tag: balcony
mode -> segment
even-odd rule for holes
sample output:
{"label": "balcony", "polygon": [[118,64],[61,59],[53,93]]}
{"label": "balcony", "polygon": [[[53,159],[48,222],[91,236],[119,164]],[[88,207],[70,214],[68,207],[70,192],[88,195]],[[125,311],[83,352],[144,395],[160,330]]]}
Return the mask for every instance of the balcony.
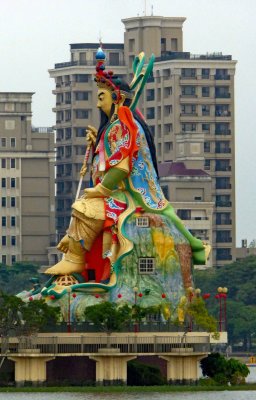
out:
{"label": "balcony", "polygon": [[231,184],[223,184],[219,185],[216,185],[216,189],[218,190],[219,189],[223,189],[221,190],[226,189],[231,189]]}
{"label": "balcony", "polygon": [[230,75],[220,74],[215,74],[214,77],[215,80],[230,80]]}
{"label": "balcony", "polygon": [[231,219],[223,220],[219,219],[221,220],[216,220],[216,225],[232,225],[232,221]]}
{"label": "balcony", "polygon": [[219,111],[215,111],[215,116],[218,117],[229,117],[231,116],[231,112],[226,110],[217,110]]}
{"label": "balcony", "polygon": [[215,131],[215,135],[221,135],[226,136],[231,134],[231,130],[229,129],[225,130],[221,130],[217,129]]}
{"label": "balcony", "polygon": [[225,254],[217,254],[216,256],[216,260],[221,261],[221,260],[223,261],[228,260],[232,260],[232,255],[228,254],[227,255]]}
{"label": "balcony", "polygon": [[232,205],[231,201],[217,201],[216,203],[216,207],[231,207]]}
{"label": "balcony", "polygon": [[216,93],[215,96],[215,98],[230,98],[231,97],[230,93]]}
{"label": "balcony", "polygon": [[230,243],[232,242],[232,238],[230,237],[228,237],[224,238],[226,237],[220,238],[222,237],[217,237],[216,239],[216,243]]}

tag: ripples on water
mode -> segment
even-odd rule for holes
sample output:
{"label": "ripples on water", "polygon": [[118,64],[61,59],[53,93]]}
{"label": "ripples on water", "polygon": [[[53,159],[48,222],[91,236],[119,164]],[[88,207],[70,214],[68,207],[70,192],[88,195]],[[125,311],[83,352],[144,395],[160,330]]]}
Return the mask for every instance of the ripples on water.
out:
{"label": "ripples on water", "polygon": [[120,400],[120,398],[123,400],[191,400],[219,400],[217,399],[226,400],[256,400],[256,391],[222,391],[220,392],[205,392],[183,393],[176,393],[172,392],[168,393],[146,392],[134,393],[0,393],[0,400]]}

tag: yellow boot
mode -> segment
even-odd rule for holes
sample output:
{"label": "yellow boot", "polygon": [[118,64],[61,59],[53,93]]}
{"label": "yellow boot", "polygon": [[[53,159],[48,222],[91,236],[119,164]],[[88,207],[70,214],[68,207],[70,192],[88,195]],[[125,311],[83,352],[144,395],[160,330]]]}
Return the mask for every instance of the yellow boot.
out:
{"label": "yellow boot", "polygon": [[80,273],[84,271],[85,265],[85,251],[79,242],[76,241],[69,237],[68,249],[64,256],[62,260],[53,266],[49,268],[45,271],[46,274],[57,275],[68,275],[74,273]]}

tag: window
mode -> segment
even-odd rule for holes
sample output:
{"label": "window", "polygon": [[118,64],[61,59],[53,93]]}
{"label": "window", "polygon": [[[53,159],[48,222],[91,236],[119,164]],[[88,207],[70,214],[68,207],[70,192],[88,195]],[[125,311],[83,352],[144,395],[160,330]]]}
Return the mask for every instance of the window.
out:
{"label": "window", "polygon": [[216,242],[219,243],[227,243],[232,242],[231,233],[231,231],[223,231],[218,230],[216,233]]}
{"label": "window", "polygon": [[81,128],[76,128],[76,137],[81,137],[85,138],[86,134],[86,127],[79,127]]}
{"label": "window", "polygon": [[232,260],[231,249],[229,248],[224,248],[220,249],[216,249],[216,260]]}
{"label": "window", "polygon": [[229,88],[228,86],[225,86],[221,87],[216,87],[215,90],[215,97],[218,98],[230,98]]}
{"label": "window", "polygon": [[139,258],[139,273],[142,274],[154,274],[155,270],[155,258]]}
{"label": "window", "polygon": [[231,188],[230,179],[229,177],[216,177],[216,189],[229,189]]}
{"label": "window", "polygon": [[89,111],[87,110],[81,109],[79,109],[75,111],[76,115],[76,118],[79,119],[88,119],[89,115]]}
{"label": "window", "polygon": [[196,92],[196,90],[195,86],[183,86],[182,89],[182,96],[195,96]]}
{"label": "window", "polygon": [[216,207],[231,207],[232,203],[231,205],[230,195],[217,195],[216,198]]}
{"label": "window", "polygon": [[231,153],[230,142],[228,141],[217,141],[216,144],[215,152],[218,153]]}
{"label": "window", "polygon": [[2,264],[5,265],[6,265],[7,261],[7,256],[6,255],[2,255]]}
{"label": "window", "polygon": [[6,138],[1,138],[1,146],[2,148],[6,147]]}
{"label": "window", "polygon": [[165,105],[164,108],[164,116],[167,117],[171,115],[172,113],[172,105]]}
{"label": "window", "polygon": [[89,92],[87,91],[78,91],[80,92],[75,92],[75,100],[78,101],[88,100],[89,96]]}
{"label": "window", "polygon": [[65,110],[65,121],[70,121],[71,119],[71,110],[67,110],[66,112]]}
{"label": "window", "polygon": [[177,38],[172,38],[171,41],[171,51],[177,51],[178,49],[178,42]]}
{"label": "window", "polygon": [[216,105],[215,110],[215,115],[218,116],[224,117],[229,116],[230,116],[229,106],[228,104],[225,104],[221,105]]}
{"label": "window", "polygon": [[129,39],[129,52],[134,52],[135,46],[135,39]]}
{"label": "window", "polygon": [[7,201],[6,202],[6,197],[2,197],[1,203],[2,207],[6,207]]}
{"label": "window", "polygon": [[167,98],[172,95],[172,87],[165,87],[163,91],[164,95],[164,98]]}
{"label": "window", "polygon": [[11,188],[15,188],[16,186],[16,178],[11,178]]}
{"label": "window", "polygon": [[216,123],[215,128],[215,134],[218,135],[226,135],[230,134],[229,124],[227,123]]}
{"label": "window", "polygon": [[109,55],[109,63],[107,63],[111,66],[115,66],[119,65],[119,53],[117,52],[110,52]]}
{"label": "window", "polygon": [[204,164],[204,169],[206,170],[210,170],[210,160],[209,159],[205,159]]}
{"label": "window", "polygon": [[15,227],[16,225],[16,217],[15,216],[11,216],[11,227]]}
{"label": "window", "polygon": [[204,152],[210,152],[210,142],[204,142]]}
{"label": "window", "polygon": [[2,168],[6,168],[6,159],[1,159],[1,166]]}
{"label": "window", "polygon": [[71,104],[71,92],[67,92],[65,95],[65,104]]}
{"label": "window", "polygon": [[202,69],[202,79],[209,79],[210,75],[210,69],[206,68],[208,69]]}
{"label": "window", "polygon": [[164,144],[164,152],[167,153],[173,150],[173,143],[171,142],[167,142],[165,143]]}
{"label": "window", "polygon": [[180,209],[178,210],[177,211],[177,215],[183,220],[191,220],[191,210],[187,209]]}
{"label": "window", "polygon": [[181,113],[183,114],[192,115],[196,115],[196,105],[192,104],[185,104],[187,105],[182,105],[181,108]]}
{"label": "window", "polygon": [[226,69],[216,69],[215,79],[218,80],[228,80],[230,79],[230,75],[228,75],[228,70]]}
{"label": "window", "polygon": [[2,227],[6,227],[7,223],[7,219],[6,216],[3,216],[2,219]]}
{"label": "window", "polygon": [[209,97],[210,95],[210,89],[207,85],[207,87],[202,87],[202,97]]}
{"label": "window", "polygon": [[205,132],[209,133],[210,131],[210,124],[202,124],[202,131]]}
{"label": "window", "polygon": [[210,106],[208,105],[202,105],[202,115],[205,116],[209,116],[210,114]]}
{"label": "window", "polygon": [[149,218],[147,217],[137,217],[136,220],[136,226],[139,227],[149,227]]}
{"label": "window", "polygon": [[75,81],[78,82],[88,82],[89,80],[89,75],[83,74],[79,74],[75,75]]}
{"label": "window", "polygon": [[182,68],[181,73],[181,77],[184,78],[195,78],[196,74],[196,69],[194,68]]}
{"label": "window", "polygon": [[10,163],[11,168],[16,168],[16,159],[11,158]]}
{"label": "window", "polygon": [[66,146],[65,149],[65,155],[67,158],[71,157],[72,153],[72,147],[70,146]]}
{"label": "window", "polygon": [[10,138],[10,146],[13,148],[17,147],[16,146],[16,138]]}
{"label": "window", "polygon": [[231,171],[230,160],[222,159],[224,160],[219,159],[217,161],[216,159],[215,170],[218,171]]}
{"label": "window", "polygon": [[6,246],[7,242],[7,240],[6,236],[2,236],[2,246]]}
{"label": "window", "polygon": [[13,255],[11,257],[11,262],[12,264],[16,262],[16,257],[17,256]]}
{"label": "window", "polygon": [[196,131],[196,124],[194,123],[185,123],[183,124],[182,125],[182,132],[192,132]]}
{"label": "window", "polygon": [[2,178],[1,182],[1,186],[2,188],[6,188],[6,178]]}
{"label": "window", "polygon": [[155,117],[155,111],[154,107],[149,107],[151,108],[147,108],[147,119],[154,119]]}
{"label": "window", "polygon": [[11,207],[16,207],[16,198],[15,197],[11,197],[10,200]]}
{"label": "window", "polygon": [[11,236],[11,244],[12,246],[16,246],[16,236]]}
{"label": "window", "polygon": [[166,50],[166,38],[161,38],[161,52],[165,52]]}
{"label": "window", "polygon": [[147,101],[151,101],[155,99],[155,93],[154,89],[147,89],[146,93],[147,99]]}

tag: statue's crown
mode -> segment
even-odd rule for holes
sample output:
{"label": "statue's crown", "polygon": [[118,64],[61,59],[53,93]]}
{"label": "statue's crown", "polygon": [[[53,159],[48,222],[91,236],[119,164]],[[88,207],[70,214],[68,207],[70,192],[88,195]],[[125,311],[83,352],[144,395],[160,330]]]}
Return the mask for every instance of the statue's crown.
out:
{"label": "statue's crown", "polygon": [[[130,92],[119,89],[122,82],[120,78],[114,74],[111,70],[105,72],[105,66],[106,56],[100,44],[100,46],[96,54],[96,69],[95,80],[98,87],[106,89],[113,92],[113,99],[117,104],[121,98],[121,94],[124,94],[126,98],[133,99],[130,107],[133,111],[135,109],[139,98],[145,85],[148,78],[152,72],[155,56],[152,54],[146,66],[144,66],[145,62],[145,56],[143,52],[136,56],[134,60],[133,67],[134,77],[132,81],[129,86],[130,90],[128,91]],[[135,89],[135,93],[131,92]]]}

